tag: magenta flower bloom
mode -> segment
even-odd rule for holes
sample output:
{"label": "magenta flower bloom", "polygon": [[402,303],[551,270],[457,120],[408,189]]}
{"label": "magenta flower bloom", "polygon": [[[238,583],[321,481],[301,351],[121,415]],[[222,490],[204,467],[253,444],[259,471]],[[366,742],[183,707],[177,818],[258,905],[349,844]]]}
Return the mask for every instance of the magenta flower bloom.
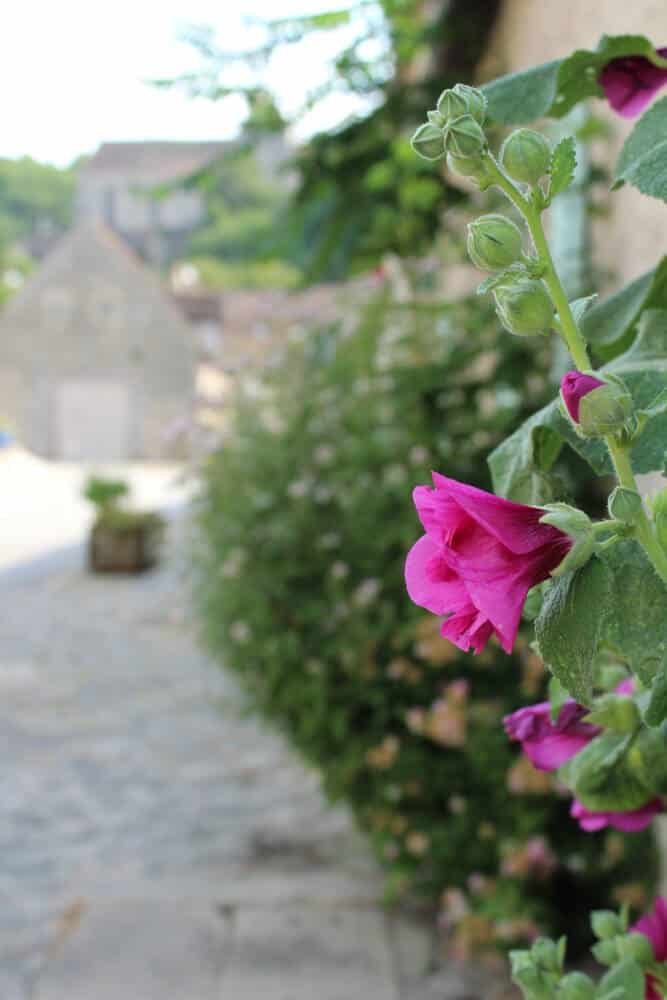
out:
{"label": "magenta flower bloom", "polygon": [[[598,78],[610,106],[622,116],[628,118],[635,117],[641,113],[655,95],[667,82],[667,68],[656,66],[644,56],[627,56],[613,59],[603,68]],[[657,49],[658,54],[663,57],[667,56],[667,48]]]}
{"label": "magenta flower bloom", "polygon": [[521,742],[523,750],[538,770],[553,771],[577,754],[581,750],[601,731],[597,726],[580,721],[590,710],[570,699],[561,707],[556,724],[551,721],[551,705],[547,702],[541,703],[523,708],[507,716],[503,720],[506,732],[510,739]]}
{"label": "magenta flower bloom", "polygon": [[639,832],[648,826],[656,815],[663,811],[663,806],[660,798],[654,798],[638,809],[624,812],[591,812],[575,799],[570,810],[570,815],[578,821],[581,828],[587,832],[596,832],[608,826],[623,832]]}
{"label": "magenta flower bloom", "polygon": [[582,398],[590,392],[606,384],[593,376],[574,371],[569,371],[562,377],[561,388],[562,397],[569,414],[575,423],[579,423],[579,405]]}
{"label": "magenta flower bloom", "polygon": [[450,479],[433,472],[434,488],[417,487],[412,495],[426,534],[411,548],[406,561],[405,576],[409,597],[418,605],[437,615],[447,616],[440,633],[463,650],[481,651],[492,634],[496,633],[504,650],[511,653],[528,590],[548,577],[566,555],[573,543],[569,536],[555,527],[540,523],[543,509],[512,502],[471,486]]}
{"label": "magenta flower bloom", "polygon": [[[663,897],[658,897],[652,912],[642,917],[630,930],[643,934],[651,942],[656,962],[662,962],[667,961],[667,902]],[[645,1000],[661,1000],[661,995],[655,987],[653,977],[647,976],[646,984]]]}

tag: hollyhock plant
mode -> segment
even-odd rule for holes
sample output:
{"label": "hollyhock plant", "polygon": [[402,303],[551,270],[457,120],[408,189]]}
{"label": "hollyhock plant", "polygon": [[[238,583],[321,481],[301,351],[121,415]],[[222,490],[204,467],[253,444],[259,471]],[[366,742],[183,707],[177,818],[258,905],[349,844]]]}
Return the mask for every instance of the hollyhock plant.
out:
{"label": "hollyhock plant", "polygon": [[631,833],[638,832],[646,828],[659,812],[663,812],[663,805],[660,798],[654,798],[641,807],[632,811],[606,812],[594,812],[589,810],[576,800],[573,801],[570,811],[570,815],[577,820],[581,828],[587,832],[596,832],[609,826],[622,832]]}
{"label": "hollyhock plant", "polygon": [[593,390],[605,386],[604,382],[591,375],[575,371],[568,371],[563,377],[561,383],[562,398],[570,416],[575,423],[579,423],[579,407],[581,399]]}
{"label": "hollyhock plant", "polygon": [[[644,56],[626,56],[613,59],[603,68],[599,76],[599,80],[610,106],[623,117],[632,118],[638,116],[650,102],[653,97],[667,82],[667,68],[656,65]],[[656,51],[662,57],[667,57],[667,48],[661,48]]]}
{"label": "hollyhock plant", "polygon": [[559,529],[539,522],[545,512],[540,508],[512,502],[433,472],[434,488],[417,487],[412,496],[426,533],[410,550],[406,562],[405,575],[408,592],[413,602],[437,615],[447,616],[441,627],[441,634],[463,650],[480,653],[494,632],[507,654],[512,650],[527,593],[532,587],[546,579],[565,557],[573,544],[573,539]]}
{"label": "hollyhock plant", "polygon": [[504,722],[505,729],[510,739],[521,742],[523,750],[537,770],[552,771],[558,768],[582,750],[600,731],[599,727],[580,721],[590,710],[570,699],[561,708],[555,723],[551,719],[551,705],[547,702],[525,707],[505,717]]}
{"label": "hollyhock plant", "polygon": [[[661,897],[657,897],[653,911],[642,917],[630,930],[643,935],[651,942],[656,962],[667,962],[667,901]],[[646,1000],[661,1000],[661,993],[657,991],[653,977],[647,976],[646,981],[646,991],[645,996]]]}

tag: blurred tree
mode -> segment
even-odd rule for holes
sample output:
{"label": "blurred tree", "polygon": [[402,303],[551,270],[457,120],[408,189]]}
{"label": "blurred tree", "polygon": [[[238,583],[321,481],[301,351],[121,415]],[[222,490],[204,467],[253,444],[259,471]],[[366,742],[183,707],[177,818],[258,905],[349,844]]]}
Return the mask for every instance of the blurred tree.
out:
{"label": "blurred tree", "polygon": [[0,159],[0,241],[3,245],[23,241],[29,237],[41,226],[49,225],[56,229],[64,229],[69,225],[72,215],[74,195],[74,172],[72,168],[63,169],[36,161],[29,157],[17,159]]}
{"label": "blurred tree", "polygon": [[246,52],[226,52],[217,45],[214,28],[191,28],[185,39],[197,49],[202,61],[201,71],[157,85],[179,85],[192,94],[216,99],[242,93],[248,101],[249,121],[256,131],[282,129],[286,126],[264,84],[261,72],[275,51],[324,33],[338,32],[343,41],[326,83],[307,93],[295,119],[316,110],[334,93],[358,98],[359,113],[332,130],[317,133],[295,155],[298,178],[282,235],[296,240],[295,256],[309,279],[334,279],[375,266],[388,250],[404,256],[422,252],[434,238],[444,206],[462,197],[460,192],[442,183],[431,167],[414,157],[409,146],[410,133],[423,118],[423,108],[435,105],[440,91],[458,80],[470,80],[495,19],[500,0],[355,0],[342,10],[264,22],[262,42]]}

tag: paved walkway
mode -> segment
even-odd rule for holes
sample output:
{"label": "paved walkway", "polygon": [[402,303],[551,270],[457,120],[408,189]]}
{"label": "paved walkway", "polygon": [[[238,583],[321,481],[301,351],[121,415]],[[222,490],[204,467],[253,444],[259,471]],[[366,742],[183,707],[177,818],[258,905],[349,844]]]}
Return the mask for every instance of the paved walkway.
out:
{"label": "paved walkway", "polygon": [[[455,969],[425,979],[433,958],[432,935],[405,917],[386,914],[379,903],[382,881],[343,811],[325,808],[314,775],[293,759],[282,741],[242,715],[236,684],[198,651],[189,623],[178,517],[172,524],[168,559],[159,571],[136,578],[93,578],[84,572],[79,544],[85,512],[74,502],[80,475],[36,466],[23,457],[21,490],[39,479],[41,488],[22,504],[15,495],[19,478],[4,477],[0,459],[0,519],[10,544],[0,550],[0,1000],[323,1000],[490,1000],[492,994]],[[148,470],[154,502],[173,501],[172,477]]]}

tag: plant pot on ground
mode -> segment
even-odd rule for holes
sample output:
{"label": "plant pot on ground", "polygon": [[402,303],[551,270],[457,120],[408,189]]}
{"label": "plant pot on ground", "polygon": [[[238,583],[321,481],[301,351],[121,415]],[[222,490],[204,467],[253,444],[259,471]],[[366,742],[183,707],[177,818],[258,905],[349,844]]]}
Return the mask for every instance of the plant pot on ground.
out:
{"label": "plant pot on ground", "polygon": [[84,495],[97,507],[97,514],[90,533],[88,548],[88,564],[91,571],[101,573],[140,573],[153,567],[158,563],[160,544],[164,534],[165,521],[159,514],[151,511],[135,511],[120,505],[120,501],[129,495],[129,487],[125,482],[90,478],[85,486]]}

